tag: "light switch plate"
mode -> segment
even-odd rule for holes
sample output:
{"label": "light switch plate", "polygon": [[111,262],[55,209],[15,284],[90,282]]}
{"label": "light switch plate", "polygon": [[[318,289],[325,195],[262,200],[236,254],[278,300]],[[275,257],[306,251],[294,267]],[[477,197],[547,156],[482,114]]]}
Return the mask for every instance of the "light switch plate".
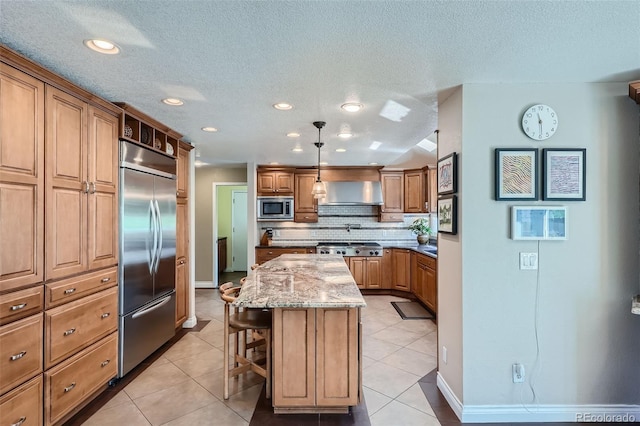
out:
{"label": "light switch plate", "polygon": [[520,260],[519,265],[521,270],[536,270],[538,267],[538,253],[524,253],[520,252]]}

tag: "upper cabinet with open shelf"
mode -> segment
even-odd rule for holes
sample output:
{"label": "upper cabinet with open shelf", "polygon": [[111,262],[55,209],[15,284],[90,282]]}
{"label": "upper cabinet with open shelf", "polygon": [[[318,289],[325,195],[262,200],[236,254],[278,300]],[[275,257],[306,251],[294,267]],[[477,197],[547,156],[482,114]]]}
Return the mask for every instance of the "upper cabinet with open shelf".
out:
{"label": "upper cabinet with open shelf", "polygon": [[128,104],[117,102],[115,104],[124,110],[124,112],[120,127],[120,137],[135,143],[140,144],[176,157],[178,153],[178,141],[183,136]]}

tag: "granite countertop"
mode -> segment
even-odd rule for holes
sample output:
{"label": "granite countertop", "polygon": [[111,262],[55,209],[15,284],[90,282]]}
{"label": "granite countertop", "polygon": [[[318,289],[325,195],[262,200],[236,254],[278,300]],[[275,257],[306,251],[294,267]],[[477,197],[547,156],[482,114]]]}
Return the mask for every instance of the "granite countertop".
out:
{"label": "granite countertop", "polygon": [[366,307],[365,301],[341,255],[293,254],[285,254],[267,262],[249,273],[240,293],[233,306],[251,308],[357,308]]}

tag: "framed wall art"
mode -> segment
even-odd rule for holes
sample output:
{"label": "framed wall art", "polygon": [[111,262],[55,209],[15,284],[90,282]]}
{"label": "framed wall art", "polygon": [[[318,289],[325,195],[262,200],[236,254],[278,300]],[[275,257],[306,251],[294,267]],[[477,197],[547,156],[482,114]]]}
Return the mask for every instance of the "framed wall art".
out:
{"label": "framed wall art", "polygon": [[567,208],[563,206],[512,206],[511,238],[515,240],[567,240]]}
{"label": "framed wall art", "polygon": [[457,153],[454,152],[438,160],[437,167],[437,178],[438,186],[437,191],[438,195],[452,194],[457,192]]}
{"label": "framed wall art", "polygon": [[534,148],[497,148],[495,151],[495,199],[500,201],[505,200],[513,201],[520,200],[538,200],[538,178],[537,174],[538,160],[538,150]]}
{"label": "framed wall art", "polygon": [[438,199],[438,207],[437,211],[438,215],[438,233],[457,234],[457,195],[448,195]]}
{"label": "framed wall art", "polygon": [[586,200],[586,149],[574,149],[548,148],[550,149],[543,149],[543,188],[542,200],[582,201]]}

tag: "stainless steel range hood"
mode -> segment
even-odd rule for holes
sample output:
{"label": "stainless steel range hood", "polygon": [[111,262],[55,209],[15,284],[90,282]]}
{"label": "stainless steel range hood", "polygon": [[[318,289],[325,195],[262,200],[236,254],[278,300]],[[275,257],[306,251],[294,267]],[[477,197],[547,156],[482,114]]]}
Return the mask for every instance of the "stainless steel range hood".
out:
{"label": "stainless steel range hood", "polygon": [[339,181],[334,182],[325,182],[327,194],[324,199],[319,200],[319,205],[382,205],[383,201],[381,185],[379,181]]}

